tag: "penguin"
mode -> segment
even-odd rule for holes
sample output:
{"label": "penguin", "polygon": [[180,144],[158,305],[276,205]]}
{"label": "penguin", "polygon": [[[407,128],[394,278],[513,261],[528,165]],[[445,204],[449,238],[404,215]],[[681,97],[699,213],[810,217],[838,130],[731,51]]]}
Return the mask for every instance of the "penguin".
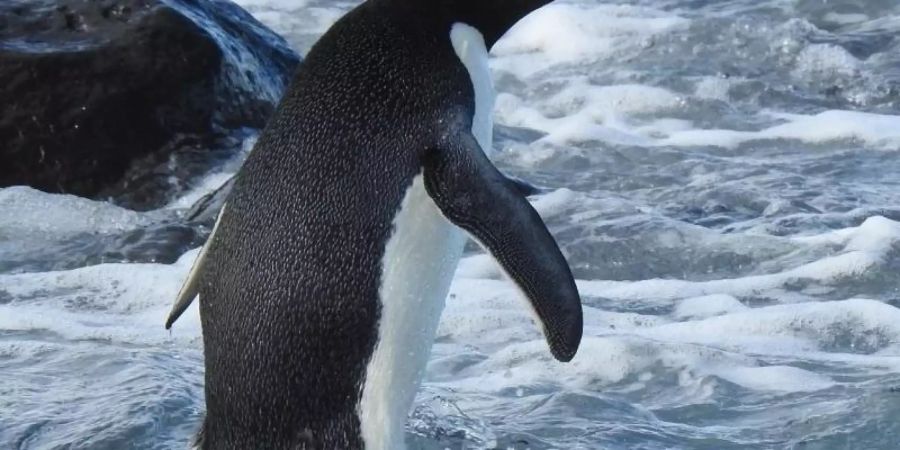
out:
{"label": "penguin", "polygon": [[329,449],[404,450],[404,424],[422,377],[452,277],[468,237],[490,253],[520,290],[556,360],[571,361],[579,346],[583,326],[581,302],[570,268],[551,234],[526,198],[529,185],[506,177],[491,163],[493,90],[487,63],[488,51],[513,24],[550,0],[366,0],[337,21],[311,49],[233,183],[213,228],[178,296],[165,326],[169,328],[195,297],[199,298],[204,351],[206,414],[194,445],[202,449]]}

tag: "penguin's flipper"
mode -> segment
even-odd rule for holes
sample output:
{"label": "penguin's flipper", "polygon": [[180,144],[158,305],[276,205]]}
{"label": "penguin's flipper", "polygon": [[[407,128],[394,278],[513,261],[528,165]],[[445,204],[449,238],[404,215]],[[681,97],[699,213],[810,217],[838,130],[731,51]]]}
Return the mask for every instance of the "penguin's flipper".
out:
{"label": "penguin's flipper", "polygon": [[426,190],[444,215],[452,222],[465,230],[494,256],[501,266],[524,293],[539,318],[544,335],[555,358],[561,361],[569,361],[574,357],[582,337],[583,320],[580,298],[570,269],[556,243],[538,214],[527,201],[520,190],[493,166],[471,134],[464,133],[427,152],[424,158],[424,177]]}
{"label": "penguin's flipper", "polygon": [[170,329],[173,324],[183,313],[190,305],[197,296],[199,292],[200,284],[208,250],[212,242],[224,213],[227,204],[223,204],[211,233],[206,242],[201,249],[192,267],[177,296],[174,304],[165,324],[165,329]]}
{"label": "penguin's flipper", "polygon": [[510,176],[506,176],[508,183],[523,196],[527,197],[541,193],[542,191],[541,189],[522,179]]}

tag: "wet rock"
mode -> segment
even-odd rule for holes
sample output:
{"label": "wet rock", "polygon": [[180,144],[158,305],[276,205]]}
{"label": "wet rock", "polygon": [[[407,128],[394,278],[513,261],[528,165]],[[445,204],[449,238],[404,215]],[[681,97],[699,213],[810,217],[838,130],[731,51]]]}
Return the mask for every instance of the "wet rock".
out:
{"label": "wet rock", "polygon": [[240,151],[245,133],[235,132],[226,136],[200,136],[192,134],[176,136],[160,150],[134,160],[123,176],[116,182],[102,189],[97,196],[118,205],[125,205],[133,209],[144,210],[156,209],[164,206],[192,187],[192,183],[218,165],[227,161]]}
{"label": "wet rock", "polygon": [[186,212],[185,217],[190,223],[195,223],[204,224],[210,227],[214,226],[215,220],[225,203],[234,185],[235,177],[232,177],[216,189],[201,198]]}
{"label": "wet rock", "polygon": [[237,6],[224,0],[22,0],[0,3],[0,186],[24,184],[46,191],[122,199],[128,206],[139,207],[159,203],[159,196],[138,181],[146,179],[159,183],[153,173],[170,155],[185,149],[220,148],[192,144],[228,141],[239,128],[263,126],[299,59],[282,40]]}

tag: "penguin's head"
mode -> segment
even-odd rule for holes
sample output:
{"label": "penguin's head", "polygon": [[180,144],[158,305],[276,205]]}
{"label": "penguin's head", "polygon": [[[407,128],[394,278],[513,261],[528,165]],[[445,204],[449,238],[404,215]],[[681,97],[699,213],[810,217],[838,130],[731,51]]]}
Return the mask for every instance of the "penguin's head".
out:
{"label": "penguin's head", "polygon": [[389,0],[415,9],[420,18],[430,17],[438,20],[446,25],[451,25],[455,23],[464,23],[473,27],[481,33],[489,50],[513,25],[530,13],[553,1],[551,0]]}

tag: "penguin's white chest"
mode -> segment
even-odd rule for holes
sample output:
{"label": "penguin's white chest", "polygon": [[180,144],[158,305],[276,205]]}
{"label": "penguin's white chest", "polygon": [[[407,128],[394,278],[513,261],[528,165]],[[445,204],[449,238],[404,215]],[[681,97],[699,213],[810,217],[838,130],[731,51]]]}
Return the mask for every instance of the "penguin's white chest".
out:
{"label": "penguin's white chest", "polygon": [[387,243],[382,262],[382,272],[380,290],[381,310],[376,347],[369,363],[359,409],[362,436],[367,450],[403,450],[404,427],[410,406],[419,387],[451,280],[465,244],[465,236],[442,216],[424,188],[423,175],[418,175],[407,192],[400,210],[394,220],[393,234]]}
{"label": "penguin's white chest", "polygon": [[[404,429],[408,413],[423,376],[436,330],[454,272],[462,253],[466,238],[462,231],[445,219],[424,188],[423,176],[419,174],[408,189],[393,222],[393,232],[385,247],[379,293],[381,308],[376,347],[368,365],[363,392],[358,410],[363,441],[367,450],[404,450]],[[475,113],[472,132],[479,144],[489,156],[492,150],[492,114],[494,95],[488,64],[488,56],[482,35],[474,28],[465,24],[457,24],[452,27],[450,38],[457,55],[470,75],[475,94]]]}

